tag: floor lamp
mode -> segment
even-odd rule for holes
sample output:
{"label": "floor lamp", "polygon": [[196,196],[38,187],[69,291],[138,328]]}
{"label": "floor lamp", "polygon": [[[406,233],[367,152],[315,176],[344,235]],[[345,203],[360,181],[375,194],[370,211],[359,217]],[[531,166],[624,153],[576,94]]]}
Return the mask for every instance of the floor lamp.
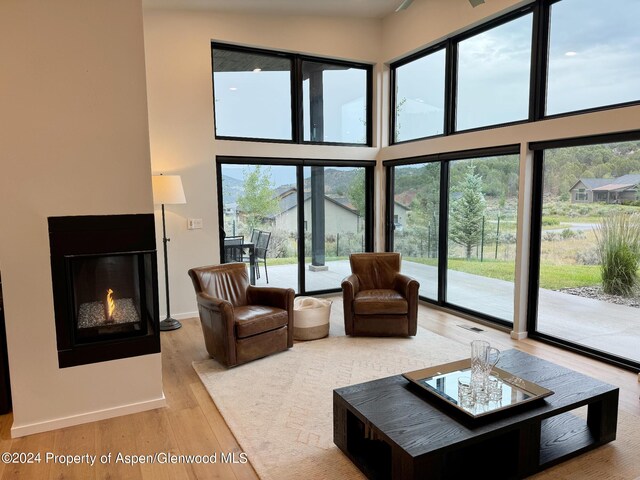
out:
{"label": "floor lamp", "polygon": [[155,175],[152,177],[153,195],[155,204],[161,204],[162,212],[163,240],[165,277],[166,295],[166,318],[160,322],[160,331],[166,331],[175,330],[182,326],[178,320],[171,318],[170,309],[170,299],[169,284],[168,263],[167,244],[170,240],[166,234],[165,211],[165,204],[185,204],[186,202],[180,175]]}

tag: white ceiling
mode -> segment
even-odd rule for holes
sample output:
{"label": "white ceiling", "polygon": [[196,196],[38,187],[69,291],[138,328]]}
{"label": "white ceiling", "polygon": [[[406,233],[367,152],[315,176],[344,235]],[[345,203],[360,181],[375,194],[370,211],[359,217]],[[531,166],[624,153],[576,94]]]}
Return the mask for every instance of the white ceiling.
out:
{"label": "white ceiling", "polygon": [[209,10],[233,12],[242,12],[277,14],[302,15],[337,16],[346,16],[366,18],[382,18],[394,12],[403,0],[142,0],[143,8]]}

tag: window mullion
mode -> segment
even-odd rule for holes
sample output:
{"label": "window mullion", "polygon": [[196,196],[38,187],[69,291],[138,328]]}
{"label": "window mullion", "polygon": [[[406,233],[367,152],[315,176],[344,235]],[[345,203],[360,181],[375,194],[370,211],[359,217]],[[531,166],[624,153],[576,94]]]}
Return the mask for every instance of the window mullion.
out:
{"label": "window mullion", "polygon": [[545,115],[546,95],[546,84],[548,61],[549,35],[549,11],[550,7],[549,3],[542,0],[538,0],[534,9],[534,22],[532,36],[532,46],[530,106],[529,119],[534,121],[542,119]]}
{"label": "window mullion", "polygon": [[302,143],[303,121],[302,76],[302,60],[298,57],[293,57],[292,60],[291,80],[292,118],[292,125],[293,139],[294,143]]}
{"label": "window mullion", "polygon": [[457,42],[448,39],[446,47],[445,80],[445,107],[444,130],[444,135],[449,135],[455,131],[456,119],[456,101],[457,79]]}

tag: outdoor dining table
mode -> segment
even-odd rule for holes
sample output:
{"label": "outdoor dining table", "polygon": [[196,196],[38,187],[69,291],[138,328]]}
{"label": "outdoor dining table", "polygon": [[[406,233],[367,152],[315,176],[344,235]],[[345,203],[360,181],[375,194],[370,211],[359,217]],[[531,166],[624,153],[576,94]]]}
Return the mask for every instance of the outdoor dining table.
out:
{"label": "outdoor dining table", "polygon": [[241,248],[243,251],[247,249],[249,256],[249,265],[250,281],[251,285],[255,285],[256,276],[255,273],[256,260],[255,257],[255,247],[254,243],[250,242],[244,242],[240,244],[228,244],[225,242],[224,246],[225,254],[227,250],[231,251],[234,249]]}

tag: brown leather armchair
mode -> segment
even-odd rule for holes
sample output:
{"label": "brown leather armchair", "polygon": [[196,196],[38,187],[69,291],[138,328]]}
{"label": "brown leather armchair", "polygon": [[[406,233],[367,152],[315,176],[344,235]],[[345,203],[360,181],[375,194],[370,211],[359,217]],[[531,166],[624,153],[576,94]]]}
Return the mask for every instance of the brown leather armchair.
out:
{"label": "brown leather armchair", "polygon": [[350,255],[351,275],[344,279],[342,283],[345,327],[346,334],[356,336],[414,336],[417,330],[417,315],[419,283],[414,279],[400,273],[401,258],[399,253],[359,253]]}
{"label": "brown leather armchair", "polygon": [[293,289],[250,286],[245,263],[228,263],[226,264],[194,268],[188,271],[196,291],[199,313],[207,350],[210,356],[228,367],[239,365],[293,347],[293,307],[294,293]]}

